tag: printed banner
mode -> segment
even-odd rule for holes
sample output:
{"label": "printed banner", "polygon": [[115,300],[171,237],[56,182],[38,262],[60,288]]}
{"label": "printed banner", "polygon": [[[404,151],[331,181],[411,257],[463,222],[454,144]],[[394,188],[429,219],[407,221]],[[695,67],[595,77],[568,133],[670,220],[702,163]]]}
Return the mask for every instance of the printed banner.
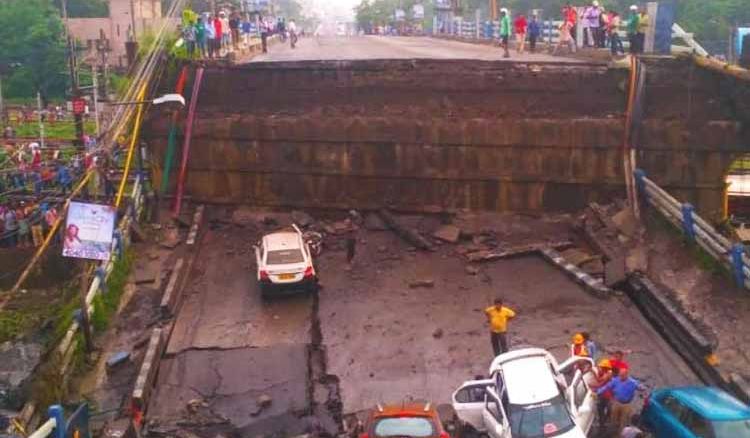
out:
{"label": "printed banner", "polygon": [[116,217],[116,212],[113,206],[75,202],[71,202],[68,212],[64,234],[63,256],[77,258],[97,260],[108,260],[110,256]]}

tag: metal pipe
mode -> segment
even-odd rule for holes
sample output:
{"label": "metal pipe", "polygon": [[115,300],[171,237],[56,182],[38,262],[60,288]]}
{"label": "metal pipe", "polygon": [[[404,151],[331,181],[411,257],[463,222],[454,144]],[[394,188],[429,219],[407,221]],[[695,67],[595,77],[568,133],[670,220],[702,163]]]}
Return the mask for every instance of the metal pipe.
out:
{"label": "metal pipe", "polygon": [[184,182],[186,174],[192,135],[192,131],[202,79],[204,70],[200,66],[196,72],[191,97],[190,106],[187,118],[185,130],[185,137],[183,147],[183,153],[179,177],[178,176],[177,190],[173,214],[175,217],[179,216],[181,208],[182,198],[184,190]]}

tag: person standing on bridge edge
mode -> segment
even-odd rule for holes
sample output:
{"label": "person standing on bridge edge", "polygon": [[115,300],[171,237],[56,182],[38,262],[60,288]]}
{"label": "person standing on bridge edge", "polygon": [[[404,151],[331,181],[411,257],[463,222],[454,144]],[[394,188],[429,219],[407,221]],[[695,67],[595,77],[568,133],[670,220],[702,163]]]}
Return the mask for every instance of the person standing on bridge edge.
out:
{"label": "person standing on bridge edge", "polygon": [[520,55],[524,53],[525,43],[527,33],[528,23],[526,18],[522,13],[514,20],[514,28],[516,36],[517,44],[517,53]]}
{"label": "person standing on bridge edge", "polygon": [[260,31],[262,50],[263,53],[268,53],[267,47],[267,41],[269,33],[269,25],[263,17],[259,18]]}
{"label": "person standing on bridge edge", "polygon": [[511,33],[511,26],[508,9],[502,7],[500,14],[501,14],[500,25],[500,32],[501,46],[504,50],[504,58],[510,58],[509,49],[509,41]]}
{"label": "person standing on bridge edge", "polygon": [[214,17],[213,23],[215,35],[214,42],[213,40],[215,56],[221,57],[222,44],[223,36],[223,30],[221,18],[220,18],[217,13]]}
{"label": "person standing on bridge edge", "polygon": [[638,53],[643,54],[645,50],[645,35],[648,28],[650,24],[650,20],[648,15],[645,6],[641,8],[639,15],[636,34],[637,42]]}
{"label": "person standing on bridge edge", "polygon": [[627,30],[630,46],[629,50],[631,54],[638,54],[638,40],[637,36],[638,28],[638,23],[640,18],[638,12],[638,8],[635,4],[630,7],[630,15],[627,24]]}
{"label": "person standing on bridge edge", "polygon": [[204,22],[202,17],[198,17],[194,27],[195,27],[195,35],[199,58],[204,58],[207,56],[206,45],[206,30]]}
{"label": "person standing on bridge edge", "polygon": [[503,305],[503,298],[497,297],[494,301],[494,305],[485,309],[485,313],[490,327],[491,343],[495,357],[508,351],[507,325],[509,320],[514,318],[516,314],[513,310]]}
{"label": "person standing on bridge edge", "polygon": [[539,24],[537,15],[533,14],[530,21],[528,25],[529,45],[531,53],[535,53],[536,49],[536,43],[541,33],[540,25]]}
{"label": "person standing on bridge edge", "polygon": [[207,14],[204,28],[205,32],[205,40],[206,44],[207,56],[210,60],[214,58],[214,43],[216,34],[215,29],[213,22],[213,17],[209,14]]}

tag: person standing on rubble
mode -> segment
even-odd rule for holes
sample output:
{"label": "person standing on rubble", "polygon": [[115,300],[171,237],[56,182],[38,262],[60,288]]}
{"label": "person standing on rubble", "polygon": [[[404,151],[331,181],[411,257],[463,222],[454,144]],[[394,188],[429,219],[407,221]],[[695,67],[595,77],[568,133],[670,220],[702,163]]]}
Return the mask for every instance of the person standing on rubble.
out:
{"label": "person standing on rubble", "polygon": [[495,357],[509,350],[508,346],[507,329],[508,321],[514,318],[516,314],[513,310],[503,305],[503,298],[497,297],[494,301],[494,305],[485,309],[485,313],[490,327],[491,342],[493,351]]}

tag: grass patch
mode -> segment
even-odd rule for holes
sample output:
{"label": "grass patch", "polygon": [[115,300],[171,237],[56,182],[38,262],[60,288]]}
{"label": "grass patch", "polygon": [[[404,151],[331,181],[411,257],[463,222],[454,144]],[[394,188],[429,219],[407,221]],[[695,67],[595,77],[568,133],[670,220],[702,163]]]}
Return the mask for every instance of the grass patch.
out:
{"label": "grass patch", "polygon": [[[46,122],[44,126],[45,134],[45,138],[65,139],[72,140],[76,138],[75,123],[72,121],[59,121],[52,124]],[[20,137],[39,137],[39,124],[36,122],[23,122],[14,127],[16,131],[16,135]],[[96,129],[95,121],[89,120],[84,122],[84,132],[89,133],[95,133]]]}

